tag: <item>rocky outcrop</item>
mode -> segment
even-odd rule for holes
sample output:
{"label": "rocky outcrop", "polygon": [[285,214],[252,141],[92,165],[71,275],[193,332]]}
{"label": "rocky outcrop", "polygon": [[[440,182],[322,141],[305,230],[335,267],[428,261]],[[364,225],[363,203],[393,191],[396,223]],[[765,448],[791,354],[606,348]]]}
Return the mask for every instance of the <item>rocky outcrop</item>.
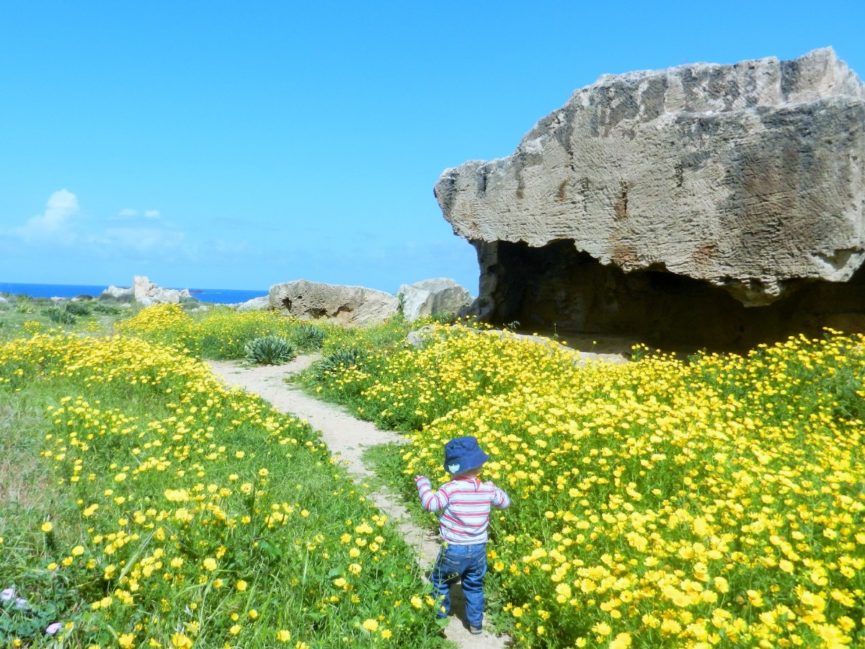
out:
{"label": "rocky outcrop", "polygon": [[[865,86],[831,49],[820,49],[790,62],[770,58],[727,65],[697,64],[662,70],[603,76],[596,83],[576,91],[566,105],[539,121],[509,157],[488,162],[471,162],[443,172],[435,188],[436,198],[455,232],[476,245],[481,265],[479,312],[510,311],[517,299],[502,282],[515,274],[501,264],[522,246],[533,249],[555,246],[550,264],[561,263],[564,248],[571,247],[574,268],[591,260],[624,276],[637,272],[665,274],[717,288],[743,307],[766,306],[817,282],[849,282],[865,258]],[[542,275],[547,271],[537,267],[527,272]],[[585,305],[590,301],[567,290]]]}
{"label": "rocky outcrop", "polygon": [[179,290],[162,288],[150,281],[148,277],[144,276],[134,276],[133,281],[132,293],[135,301],[145,306],[149,306],[154,304],[171,303],[179,303],[181,299],[189,299],[191,295],[188,289]]}
{"label": "rocky outcrop", "polygon": [[389,293],[364,287],[337,285],[300,280],[271,286],[269,293],[269,303],[271,308],[281,310],[295,317],[306,319],[329,319],[343,324],[360,325],[371,324],[384,321],[398,311],[398,299]]}
{"label": "rocky outcrop", "polygon": [[133,289],[131,288],[118,287],[110,284],[100,295],[100,298],[114,299],[120,301],[131,301],[133,298]]}
{"label": "rocky outcrop", "polygon": [[401,302],[403,315],[410,323],[421,317],[436,315],[456,315],[471,305],[472,298],[469,292],[453,280],[448,278],[433,278],[400,287],[397,296]]}

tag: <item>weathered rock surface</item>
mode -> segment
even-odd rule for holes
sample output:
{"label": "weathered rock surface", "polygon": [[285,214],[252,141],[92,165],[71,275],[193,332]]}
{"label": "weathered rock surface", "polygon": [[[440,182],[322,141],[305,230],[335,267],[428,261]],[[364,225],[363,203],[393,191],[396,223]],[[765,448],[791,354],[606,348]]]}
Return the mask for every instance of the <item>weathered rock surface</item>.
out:
{"label": "weathered rock surface", "polygon": [[269,294],[268,296],[264,296],[253,298],[237,305],[236,310],[241,312],[246,311],[252,311],[267,310],[271,308],[270,303]]}
{"label": "weathered rock surface", "polygon": [[664,273],[706,282],[722,289],[744,306],[767,305],[815,281],[847,282],[865,260],[865,85],[828,47],[789,61],[768,58],[729,65],[701,64],[601,77],[596,83],[576,91],[566,105],[539,121],[509,157],[488,162],[476,161],[443,172],[435,188],[437,200],[456,233],[476,245],[481,263],[480,311],[500,311],[501,300],[516,300],[501,284],[504,270],[498,244],[540,248],[560,241],[612,270]]}
{"label": "weathered rock surface", "polygon": [[433,278],[407,285],[402,285],[397,294],[398,299],[402,300],[403,316],[411,322],[425,316],[438,315],[455,315],[472,304],[472,296],[468,291],[453,280],[448,278]]}
{"label": "weathered rock surface", "polygon": [[105,298],[114,299],[120,301],[131,301],[134,297],[133,292],[134,294],[133,288],[118,287],[110,284],[100,295],[101,298]]}
{"label": "weathered rock surface", "polygon": [[435,336],[436,330],[435,325],[426,325],[415,330],[409,332],[406,337],[406,343],[417,349],[421,349],[428,345],[431,341],[435,340]]}
{"label": "weathered rock surface", "polygon": [[293,316],[306,319],[330,319],[340,323],[358,325],[371,324],[383,321],[397,312],[399,302],[395,296],[385,292],[364,287],[337,285],[300,280],[271,286],[269,293],[269,303],[272,308],[282,310]]}
{"label": "weathered rock surface", "polygon": [[133,286],[132,288],[134,300],[139,303],[146,306],[165,303],[179,303],[182,298],[191,298],[190,292],[186,289],[179,290],[175,289],[165,289],[151,282],[147,276],[135,276],[133,279]]}

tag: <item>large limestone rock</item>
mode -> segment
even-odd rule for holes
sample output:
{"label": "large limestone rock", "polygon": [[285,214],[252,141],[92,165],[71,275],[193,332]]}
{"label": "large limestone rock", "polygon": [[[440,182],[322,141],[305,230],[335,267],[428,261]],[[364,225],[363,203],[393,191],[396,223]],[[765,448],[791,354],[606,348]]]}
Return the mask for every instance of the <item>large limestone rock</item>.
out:
{"label": "large limestone rock", "polygon": [[400,287],[397,296],[402,302],[403,315],[410,323],[421,317],[435,315],[454,315],[459,313],[473,302],[469,292],[453,280],[448,278],[433,278]]}
{"label": "large limestone rock", "polygon": [[282,310],[293,316],[306,319],[315,319],[326,318],[343,324],[360,325],[371,324],[383,321],[397,312],[398,302],[397,297],[385,292],[363,287],[337,285],[300,280],[271,286],[269,293],[269,303],[271,308]]}
{"label": "large limestone rock", "polygon": [[191,298],[190,292],[186,289],[179,290],[175,289],[165,289],[151,282],[147,276],[134,276],[132,289],[133,293],[133,297],[135,301],[145,306],[149,306],[154,304],[171,303],[179,303],[182,298]]}
{"label": "large limestone rock", "polygon": [[[768,305],[814,281],[846,282],[862,264],[865,253],[865,86],[832,49],[819,49],[790,62],[769,58],[728,65],[694,64],[663,70],[604,76],[590,86],[577,90],[566,104],[538,122],[509,157],[488,162],[474,161],[443,171],[434,193],[454,231],[477,246],[481,268],[479,310],[502,315],[525,297],[512,295],[502,283],[518,273],[502,264],[522,247],[532,249],[567,243],[574,259],[566,260],[557,252],[556,262],[573,268],[597,261],[612,273],[665,273],[717,286],[744,306]],[[584,299],[632,300],[634,293],[619,286],[614,297],[595,295]],[[572,308],[581,295],[564,296],[559,290],[557,299],[568,301]],[[532,255],[518,254],[522,264]]]}

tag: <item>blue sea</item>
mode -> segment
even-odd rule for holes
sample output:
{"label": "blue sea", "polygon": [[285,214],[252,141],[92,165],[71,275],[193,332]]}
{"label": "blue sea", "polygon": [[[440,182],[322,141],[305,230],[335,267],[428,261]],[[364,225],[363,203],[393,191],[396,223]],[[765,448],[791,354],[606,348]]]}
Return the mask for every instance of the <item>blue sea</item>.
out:
{"label": "blue sea", "polygon": [[[0,282],[0,293],[4,293],[16,295],[24,295],[35,298],[48,298],[53,297],[70,298],[84,295],[99,297],[108,286],[102,285],[76,285],[5,283]],[[221,304],[235,304],[269,294],[266,290],[210,289],[189,289],[192,297],[202,302]]]}

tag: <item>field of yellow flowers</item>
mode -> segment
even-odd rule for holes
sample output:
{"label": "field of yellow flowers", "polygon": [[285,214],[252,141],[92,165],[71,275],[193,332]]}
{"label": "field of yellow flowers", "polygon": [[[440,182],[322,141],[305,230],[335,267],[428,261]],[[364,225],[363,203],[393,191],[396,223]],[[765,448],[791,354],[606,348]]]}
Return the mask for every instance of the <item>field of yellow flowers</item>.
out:
{"label": "field of yellow flowers", "polygon": [[115,327],[118,332],[138,337],[156,343],[177,347],[192,355],[218,359],[238,359],[244,357],[246,344],[250,341],[263,336],[276,336],[288,340],[301,351],[310,351],[321,347],[326,337],[331,336],[339,338],[343,333],[340,327],[324,324],[313,324],[290,318],[273,311],[258,311],[238,312],[228,307],[215,307],[203,313],[191,315],[178,304],[158,304],[141,310],[130,318],[118,322]]}
{"label": "field of yellow flowers", "polygon": [[564,349],[458,327],[436,329],[425,347],[368,357],[363,362],[317,375],[312,383],[319,394],[346,403],[366,418],[410,432],[412,443],[401,451],[401,488],[409,501],[416,500],[412,477],[420,472],[444,483],[442,444],[454,436],[475,435],[492,458],[483,474],[510,492],[513,507],[495,515],[488,553],[505,622],[520,647],[693,647],[865,647],[865,422],[865,338],[829,332],[821,341],[798,338],[755,349],[746,356],[702,354],[685,361],[640,349],[629,364],[575,363],[575,355]]}
{"label": "field of yellow flowers", "polygon": [[[0,488],[0,641],[3,647],[286,647],[290,648],[404,646],[429,648],[441,646],[426,587],[409,549],[345,476],[307,424],[277,413],[258,398],[222,387],[202,362],[171,347],[128,336],[99,337],[40,333],[0,345],[0,429],[7,452],[19,448],[41,449],[38,468],[16,498]],[[18,467],[0,461],[0,475],[11,482]],[[167,313],[158,310],[140,316],[138,324]]]}

